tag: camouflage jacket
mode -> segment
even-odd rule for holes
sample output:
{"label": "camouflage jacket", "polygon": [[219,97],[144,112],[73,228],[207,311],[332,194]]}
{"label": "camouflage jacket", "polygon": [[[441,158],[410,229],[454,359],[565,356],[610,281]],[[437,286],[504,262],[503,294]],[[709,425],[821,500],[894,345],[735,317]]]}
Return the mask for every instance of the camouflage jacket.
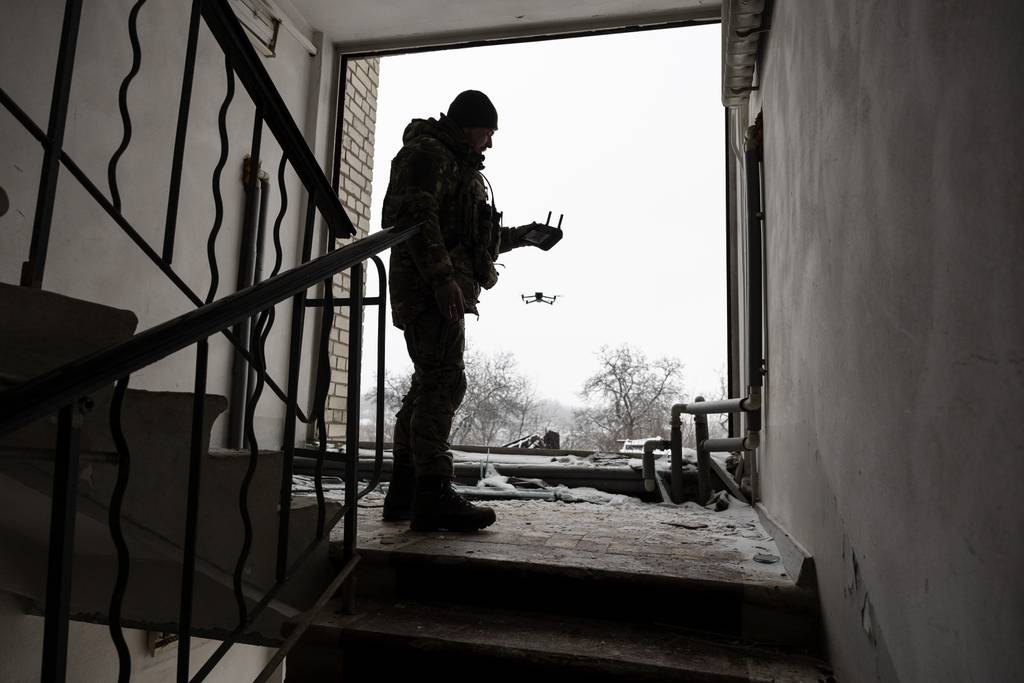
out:
{"label": "camouflage jacket", "polygon": [[517,246],[514,230],[500,226],[500,217],[489,200],[482,175],[483,156],[472,152],[463,137],[462,131],[442,114],[440,119],[414,119],[405,129],[402,148],[392,162],[389,186],[383,203],[382,222],[384,226],[407,227],[423,222],[420,234],[393,248],[390,257],[389,286],[394,324],[401,329],[424,311],[436,308],[433,291],[453,279],[460,287],[469,313],[476,313],[481,288],[490,288],[498,279],[493,263],[500,253]]}

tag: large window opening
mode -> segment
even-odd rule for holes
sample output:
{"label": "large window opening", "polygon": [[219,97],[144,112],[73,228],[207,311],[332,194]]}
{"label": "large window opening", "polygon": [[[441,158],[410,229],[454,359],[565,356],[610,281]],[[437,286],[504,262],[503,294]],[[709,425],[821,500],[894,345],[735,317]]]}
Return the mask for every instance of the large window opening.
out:
{"label": "large window opening", "polygon": [[[370,231],[378,230],[391,161],[402,145],[402,132],[413,118],[437,117],[460,91],[471,88],[486,92],[498,109],[500,123],[484,168],[508,227],[563,216],[564,240],[549,252],[522,248],[501,256],[497,286],[481,295],[480,317],[467,316],[469,394],[453,426],[452,442],[496,447],[520,438],[558,431],[562,448],[617,449],[623,440],[668,436],[669,406],[676,401],[725,397],[727,342],[723,120],[720,96],[720,26],[712,25],[653,31],[381,57],[375,124]],[[392,416],[411,367],[401,332],[390,325],[387,332],[388,418]],[[374,344],[365,344],[363,388],[374,387],[376,362]],[[365,403],[364,433],[373,434],[372,404]],[[535,299],[538,292],[556,299],[550,304]]]}

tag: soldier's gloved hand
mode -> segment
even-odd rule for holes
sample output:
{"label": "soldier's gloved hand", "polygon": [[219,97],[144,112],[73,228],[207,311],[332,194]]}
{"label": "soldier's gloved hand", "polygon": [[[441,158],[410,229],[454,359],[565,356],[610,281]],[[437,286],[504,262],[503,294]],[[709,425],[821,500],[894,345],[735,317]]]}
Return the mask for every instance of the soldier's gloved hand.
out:
{"label": "soldier's gloved hand", "polygon": [[464,316],[465,312],[465,301],[461,289],[455,281],[449,280],[447,283],[434,290],[434,295],[437,306],[442,318],[451,321],[461,320]]}

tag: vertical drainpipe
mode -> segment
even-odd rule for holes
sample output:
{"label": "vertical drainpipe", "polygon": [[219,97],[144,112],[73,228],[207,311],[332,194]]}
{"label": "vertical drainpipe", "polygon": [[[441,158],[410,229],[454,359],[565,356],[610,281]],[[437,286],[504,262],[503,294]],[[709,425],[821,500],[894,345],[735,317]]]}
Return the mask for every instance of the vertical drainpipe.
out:
{"label": "vertical drainpipe", "polygon": [[[733,349],[735,330],[734,316],[735,310],[735,299],[732,286],[735,242],[734,230],[735,226],[735,210],[734,206],[735,194],[733,164],[730,141],[731,129],[730,109],[724,106],[724,157],[726,214],[725,218],[726,236],[725,264],[727,319],[727,360],[726,364],[728,396],[736,396],[736,369],[733,357]],[[734,437],[738,434],[737,416],[731,412],[728,416],[728,437]]]}
{"label": "vertical drainpipe", "polygon": [[[762,419],[761,411],[763,382],[763,349],[762,236],[762,211],[760,173],[760,143],[752,144],[748,141],[745,157],[746,185],[747,192],[748,256],[747,302],[748,308],[748,376],[749,386],[748,395],[755,408],[747,413],[747,433],[759,437]],[[752,487],[753,499],[757,499],[758,484],[757,475],[756,451],[751,452]]]}
{"label": "vertical drainpipe", "polygon": [[[259,207],[255,240],[255,264],[252,284],[257,284],[263,280],[264,272],[263,264],[265,239],[270,188],[269,176],[261,170],[258,177],[259,185]],[[256,369],[250,363],[246,391],[250,387],[254,387],[256,383]],[[258,313],[250,318],[250,326],[255,325]]]}
{"label": "vertical drainpipe", "polygon": [[[255,258],[255,245],[257,229],[257,216],[261,202],[260,198],[262,186],[257,181],[259,170],[259,161],[246,157],[243,173],[243,183],[245,190],[245,200],[236,291],[241,291],[253,285]],[[234,449],[243,448],[243,433],[248,372],[246,359],[237,348],[234,353],[231,377],[231,393],[229,406],[228,447]],[[249,352],[249,339],[251,328],[251,321],[247,319],[233,326],[233,332],[237,336],[242,348]]]}

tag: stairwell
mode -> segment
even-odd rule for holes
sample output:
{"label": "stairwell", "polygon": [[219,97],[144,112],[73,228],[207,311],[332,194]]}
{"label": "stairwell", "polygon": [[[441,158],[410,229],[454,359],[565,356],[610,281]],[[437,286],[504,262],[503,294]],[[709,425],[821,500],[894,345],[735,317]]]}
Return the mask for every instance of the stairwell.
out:
{"label": "stairwell", "polygon": [[[696,506],[633,504],[619,507],[534,501],[495,501],[500,522],[479,534],[418,534],[380,520],[380,493],[373,493],[360,506],[355,609],[346,613],[340,596],[320,612],[287,661],[288,681],[389,679],[432,671],[454,680],[517,680],[537,675],[604,681],[833,681],[821,656],[817,596],[813,586],[798,585],[777,560],[780,553],[749,507],[722,517]],[[192,394],[128,389],[121,421],[131,455],[131,477],[120,519],[131,557],[131,578],[120,612],[124,625],[173,633],[177,620]],[[14,384],[130,338],[137,324],[133,313],[30,288],[0,285],[0,312],[6,324],[0,335],[0,377]],[[22,550],[3,559],[4,590],[22,597],[29,611],[42,614],[55,420],[46,417],[4,436],[0,443],[0,530],[5,546]],[[72,619],[105,624],[118,566],[107,518],[119,459],[108,422],[113,390],[106,389],[81,404],[81,456],[71,612]],[[236,500],[249,452],[209,448],[209,429],[228,404],[222,396],[207,396],[193,632],[208,637],[225,637],[238,622],[231,580],[243,532]],[[264,450],[250,493],[254,546],[245,570],[244,593],[254,602],[273,582],[281,453]],[[305,573],[276,599],[240,640],[277,646],[335,573],[325,549]],[[316,507],[297,497],[291,509],[292,549],[305,545],[314,536]],[[752,546],[777,559],[768,564],[754,561]],[[340,559],[340,528],[330,554]]]}
{"label": "stairwell", "polygon": [[[130,573],[120,617],[124,625],[150,630],[176,632],[178,622],[193,395],[185,392],[164,392],[127,389],[120,420],[130,456],[130,478],[121,509],[120,524],[130,555]],[[12,385],[131,338],[137,323],[134,313],[35,289],[0,284],[0,350],[0,378]],[[46,592],[46,564],[57,418],[42,418],[0,438],[0,544],[20,551],[4,554],[0,589],[21,597],[29,612],[43,614]],[[244,533],[237,494],[249,463],[249,451],[210,449],[210,428],[228,404],[223,396],[207,395],[203,436],[194,604],[194,632],[211,638],[224,637],[239,623],[232,579]],[[80,401],[80,459],[70,613],[72,619],[105,624],[117,573],[117,558],[108,519],[120,461],[109,424],[112,386]],[[247,496],[254,541],[244,568],[243,595],[251,605],[274,583],[281,451],[263,451]],[[272,602],[241,639],[246,642],[273,645],[281,642],[281,625],[307,607],[330,580],[325,548],[318,559]],[[316,508],[297,497],[291,506],[289,546],[293,557],[315,537]],[[340,507],[330,503],[328,515]]]}
{"label": "stairwell", "polygon": [[782,568],[774,541],[761,526],[753,509],[741,506],[722,516],[690,503],[682,506],[633,504],[621,506],[520,501],[497,501],[498,524],[478,534],[417,534],[399,524],[384,523],[372,497],[360,511],[360,566],[357,573],[355,609],[347,614],[340,599],[323,610],[289,659],[288,681],[391,680],[430,673],[455,681],[522,681],[534,676],[567,680],[628,681],[835,681],[822,655],[817,593],[813,585],[800,585]]}

